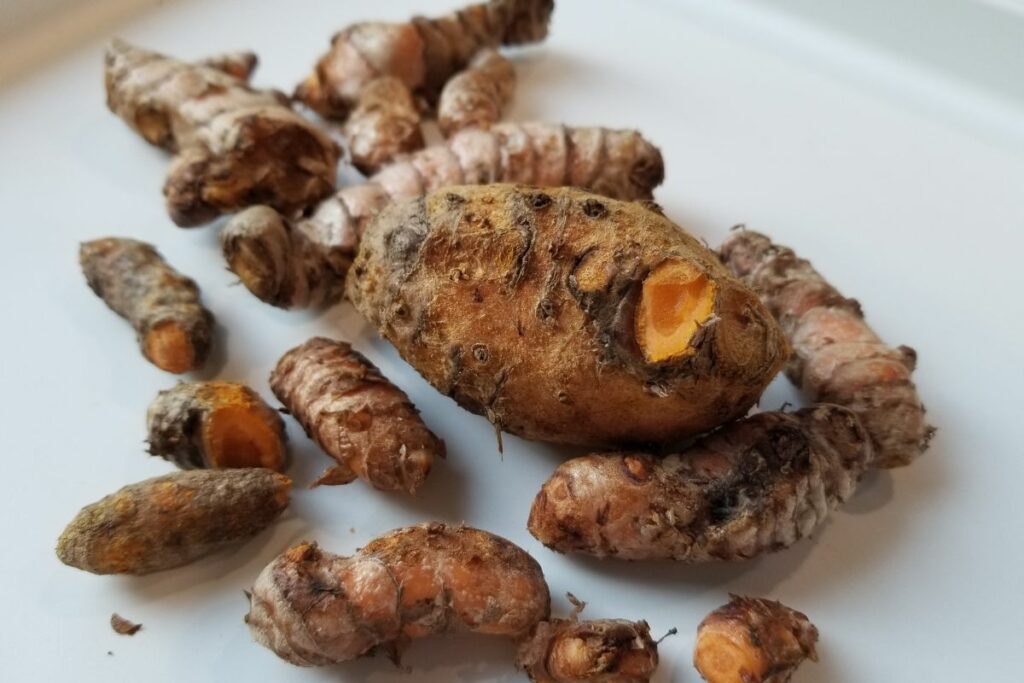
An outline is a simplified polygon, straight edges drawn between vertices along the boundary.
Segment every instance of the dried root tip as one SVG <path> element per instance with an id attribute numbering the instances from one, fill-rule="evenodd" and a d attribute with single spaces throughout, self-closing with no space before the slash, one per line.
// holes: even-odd
<path id="1" fill-rule="evenodd" d="M 651 638 L 647 623 L 622 620 L 604 620 L 582 621 L 558 619 L 539 623 L 531 637 L 520 645 L 517 662 L 535 683 L 645 683 L 651 679 L 658 665 L 657 645 Z"/>
<path id="2" fill-rule="evenodd" d="M 201 304 L 196 284 L 170 267 L 150 244 L 123 238 L 105 238 L 83 243 L 80 247 L 79 260 L 88 285 L 113 310 L 131 323 L 136 332 L 143 355 L 159 368 L 172 373 L 181 373 L 201 367 L 207 356 L 211 345 L 213 317 Z"/>
<path id="3" fill-rule="evenodd" d="M 808 658 L 816 662 L 815 644 L 818 638 L 818 632 L 805 615 L 775 601 L 735 596 L 728 604 L 713 611 L 703 620 L 698 629 L 694 655 L 694 665 L 708 683 L 785 683 L 800 664 Z"/>
<path id="4" fill-rule="evenodd" d="M 481 49 L 539 41 L 546 37 L 554 0 L 491 0 L 436 19 L 418 18 L 404 23 L 365 22 L 351 25 L 333 37 L 330 50 L 319 59 L 313 72 L 296 88 L 295 97 L 326 118 L 343 119 L 358 99 L 366 84 L 383 76 L 393 76 L 400 79 L 413 91 L 433 103 L 447 81 L 466 66 Z"/>
<path id="5" fill-rule="evenodd" d="M 767 236 L 751 231 L 736 231 L 721 246 L 721 260 L 756 292 L 778 320 L 794 351 L 786 373 L 810 401 L 843 405 L 857 413 L 871 437 L 876 455 L 874 466 L 888 468 L 908 465 L 925 451 L 935 430 L 925 421 L 925 411 L 911 377 L 917 354 L 906 346 L 892 347 L 885 344 L 867 324 L 857 301 L 843 297 L 808 261 L 798 257 L 791 249 L 774 244 Z"/>
<path id="6" fill-rule="evenodd" d="M 111 627 L 117 634 L 132 636 L 142 629 L 143 625 L 138 623 L 131 622 L 131 621 L 122 617 L 116 613 L 112 613 L 110 620 Z"/>
<path id="7" fill-rule="evenodd" d="M 271 374 L 270 382 L 273 392 L 325 452 L 337 461 L 337 467 L 328 471 L 318 484 L 347 483 L 357 477 L 382 490 L 400 490 L 414 495 L 428 475 L 435 457 L 445 457 L 444 443 L 427 428 L 404 392 L 386 379 L 372 363 L 345 343 L 322 338 L 314 338 L 286 353 Z"/>
<path id="8" fill-rule="evenodd" d="M 584 456 L 563 463 L 541 489 L 530 512 L 529 529 L 533 536 L 554 550 L 625 559 L 672 559 L 691 562 L 746 559 L 785 548 L 811 533 L 831 511 L 850 496 L 872 456 L 870 441 L 855 414 L 839 406 L 823 404 L 791 413 L 760 413 L 725 426 L 680 453 L 660 460 L 644 454 L 621 453 Z"/>
<path id="9" fill-rule="evenodd" d="M 524 551 L 505 539 L 476 529 L 432 523 L 395 530 L 377 538 L 351 557 L 341 557 L 319 549 L 316 544 L 304 543 L 289 549 L 264 569 L 253 585 L 250 610 L 245 619 L 255 640 L 294 665 L 324 665 L 347 661 L 378 651 L 397 653 L 408 640 L 455 631 L 465 631 L 517 638 L 525 637 L 549 612 L 549 592 L 539 565 Z"/>
<path id="10" fill-rule="evenodd" d="M 438 124 L 443 134 L 447 137 L 462 129 L 474 127 L 486 130 L 501 119 L 502 112 L 510 100 L 515 86 L 516 76 L 514 65 L 496 50 L 485 50 L 475 57 L 468 68 L 451 79 L 443 88 L 438 106 Z"/>
<path id="11" fill-rule="evenodd" d="M 231 544 L 251 538 L 271 524 L 288 505 L 291 479 L 267 469 L 248 468 L 242 469 L 185 471 L 154 478 L 127 486 L 82 510 L 59 537 L 56 551 L 58 558 L 67 565 L 97 574 L 146 574 L 187 564 Z"/>
<path id="12" fill-rule="evenodd" d="M 409 88 L 398 78 L 389 76 L 377 79 L 367 84 L 360 95 L 358 103 L 346 122 L 344 128 L 353 165 L 366 175 L 374 173 L 401 155 L 421 149 L 424 145 L 420 122 L 420 114 Z"/>
<path id="13" fill-rule="evenodd" d="M 180 383 L 174 388 L 161 391 L 150 405 L 147 415 L 148 439 L 151 454 L 160 456 L 185 469 L 204 468 L 263 467 L 278 471 L 284 469 L 286 458 L 284 425 L 280 415 L 263 401 L 257 393 L 242 384 L 220 381 L 194 383 Z"/>
<path id="14" fill-rule="evenodd" d="M 286 97 L 277 91 L 251 89 L 246 80 L 257 62 L 252 53 L 225 54 L 202 62 L 187 63 L 116 40 L 107 48 L 105 68 L 108 107 L 149 142 L 177 154 L 163 189 L 172 219 L 181 227 L 206 223 L 219 215 L 255 204 L 269 204 L 284 212 L 294 212 L 332 192 L 339 149 L 327 135 L 291 109 Z"/>
<path id="15" fill-rule="evenodd" d="M 644 280 L 636 320 L 636 339 L 648 362 L 657 362 L 694 353 L 696 349 L 690 345 L 698 330 L 713 314 L 716 297 L 716 286 L 691 263 L 682 261 L 668 261 L 653 270 Z"/>

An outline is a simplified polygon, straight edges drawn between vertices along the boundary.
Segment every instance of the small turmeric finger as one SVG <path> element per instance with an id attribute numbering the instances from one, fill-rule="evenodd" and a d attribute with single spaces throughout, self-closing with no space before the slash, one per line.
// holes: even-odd
<path id="1" fill-rule="evenodd" d="M 540 567 L 529 554 L 503 538 L 469 527 L 430 523 L 395 530 L 377 538 L 349 558 L 323 551 L 314 543 L 303 543 L 286 551 L 263 570 L 252 587 L 250 611 L 245 619 L 255 640 L 294 665 L 319 666 L 352 660 L 376 650 L 389 651 L 394 657 L 412 639 L 458 631 L 521 638 L 549 614 L 549 593 Z"/>
<path id="2" fill-rule="evenodd" d="M 368 83 L 361 93 L 357 105 L 343 127 L 353 165 L 366 175 L 373 174 L 401 155 L 424 148 L 424 140 L 420 125 L 421 117 L 416 104 L 408 88 L 400 79 L 393 77 L 382 77 Z"/>
<path id="3" fill-rule="evenodd" d="M 520 643 L 517 662 L 535 683 L 647 683 L 654 674 L 658 664 L 657 643 L 652 640 L 647 623 L 613 619 L 582 621 L 571 619 L 553 619 L 539 624 L 529 638 Z"/>
<path id="4" fill-rule="evenodd" d="M 612 453 L 583 456 L 564 462 L 544 485 L 533 503 L 528 524 L 531 534 L 552 550 L 631 560 L 668 559 L 690 562 L 746 559 L 785 548 L 811 533 L 836 506 L 850 497 L 873 456 L 869 439 L 855 414 L 839 406 L 822 404 L 793 413 L 765 412 L 726 425 L 682 452 L 662 459 L 639 453 Z"/>
<path id="5" fill-rule="evenodd" d="M 515 65 L 497 51 L 489 49 L 479 53 L 465 70 L 453 77 L 442 90 L 438 106 L 438 124 L 446 138 L 463 129 L 473 127 L 487 130 L 501 119 L 502 112 L 511 99 L 516 83 Z"/>
<path id="6" fill-rule="evenodd" d="M 240 469 L 181 471 L 132 484 L 82 509 L 60 536 L 56 550 L 58 558 L 67 565 L 96 574 L 128 574 L 141 575 L 185 565 L 231 544 L 249 539 L 270 525 L 288 506 L 291 479 L 263 467 Z"/>
<path id="7" fill-rule="evenodd" d="M 171 389 L 161 391 L 150 405 L 147 414 L 149 453 L 165 458 L 183 469 L 205 468 L 260 467 L 281 471 L 286 463 L 285 434 L 283 420 L 255 391 L 239 383 L 218 381 L 179 384 Z"/>
<path id="8" fill-rule="evenodd" d="M 804 614 L 775 601 L 733 595 L 729 603 L 711 612 L 699 625 L 694 653 L 694 665 L 707 683 L 786 683 L 800 664 L 807 658 L 817 662 L 815 647 L 819 632 Z"/>
<path id="9" fill-rule="evenodd" d="M 791 249 L 772 243 L 768 237 L 754 231 L 736 231 L 721 246 L 723 262 L 756 292 L 778 320 L 794 352 L 785 372 L 810 401 L 841 404 L 857 413 L 869 433 L 875 449 L 874 466 L 888 468 L 908 465 L 926 450 L 935 429 L 926 423 L 924 408 L 911 377 L 916 361 L 916 351 L 906 346 L 890 347 L 867 325 L 858 301 L 844 297 L 806 260 L 799 258 Z"/>
<path id="10" fill-rule="evenodd" d="M 433 103 L 449 78 L 464 68 L 476 54 L 485 48 L 536 42 L 546 38 L 554 0 L 488 0 L 435 19 L 420 17 L 403 23 L 363 22 L 349 26 L 332 38 L 330 50 L 318 60 L 313 72 L 296 88 L 295 96 L 325 118 L 344 119 L 367 83 L 382 76 L 398 77 L 416 94 Z"/>
<path id="11" fill-rule="evenodd" d="M 143 355 L 156 366 L 168 372 L 181 373 L 198 368 L 204 363 L 211 346 L 213 315 L 201 305 L 198 288 L 192 280 L 178 273 L 167 264 L 153 246 L 143 242 L 124 238 L 105 238 L 82 243 L 80 247 L 79 260 L 88 285 L 111 309 L 130 322 L 136 331 Z"/>
<path id="12" fill-rule="evenodd" d="M 270 381 L 273 392 L 300 423 L 308 434 L 337 464 L 323 474 L 316 484 L 346 484 L 358 477 L 381 490 L 400 490 L 414 494 L 426 479 L 435 457 L 445 457 L 444 443 L 427 428 L 404 392 L 385 378 L 372 363 L 345 343 L 322 338 L 314 338 L 288 352 L 281 358 L 271 375 Z"/>

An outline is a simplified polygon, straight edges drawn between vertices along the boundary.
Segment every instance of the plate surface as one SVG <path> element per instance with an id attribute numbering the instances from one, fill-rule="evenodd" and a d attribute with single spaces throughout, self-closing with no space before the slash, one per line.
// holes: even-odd
<path id="1" fill-rule="evenodd" d="M 831 62 L 827 46 L 763 40 L 749 13 L 729 14 L 744 3 L 560 1 L 549 42 L 517 54 L 521 80 L 511 118 L 637 127 L 663 148 L 668 176 L 656 195 L 669 216 L 715 246 L 736 222 L 767 232 L 809 258 L 847 294 L 858 298 L 884 339 L 918 348 L 917 382 L 939 432 L 928 455 L 911 468 L 867 477 L 856 497 L 810 540 L 757 562 L 690 567 L 667 563 L 623 564 L 559 556 L 538 545 L 524 527 L 534 493 L 567 451 L 508 437 L 501 457 L 490 425 L 433 391 L 345 305 L 320 313 L 282 312 L 257 302 L 223 268 L 215 226 L 185 231 L 173 226 L 164 213 L 160 189 L 168 159 L 142 142 L 103 107 L 101 45 L 112 33 L 184 58 L 249 46 L 263 58 L 255 82 L 287 89 L 305 73 L 334 31 L 359 17 L 406 18 L 431 4 L 413 0 L 375 3 L 218 1 L 170 3 L 105 27 L 4 88 L 0 101 L 0 195 L 6 243 L 0 250 L 0 388 L 5 491 L 0 500 L 3 552 L 0 680 L 106 680 L 519 681 L 510 644 L 479 636 L 416 642 L 404 658 L 415 679 L 380 658 L 324 670 L 297 670 L 249 641 L 242 592 L 270 559 L 294 541 L 309 537 L 338 552 L 350 552 L 384 530 L 428 519 L 470 523 L 508 537 L 533 553 L 545 569 L 558 613 L 567 613 L 566 590 L 589 602 L 585 616 L 647 619 L 656 635 L 678 626 L 680 634 L 664 641 L 658 681 L 697 681 L 690 662 L 694 631 L 702 616 L 734 592 L 776 597 L 808 613 L 821 630 L 820 663 L 800 669 L 798 682 L 1016 680 L 1024 663 L 1024 601 L 1018 574 L 1023 561 L 1018 508 L 1024 461 L 1014 430 L 1024 399 L 1020 254 L 1024 245 L 1024 153 L 1018 142 L 968 116 L 947 116 L 935 106 L 872 85 L 874 71 L 859 73 L 847 53 Z M 182 569 L 142 578 L 96 577 L 64 567 L 52 554 L 56 536 L 80 507 L 132 481 L 171 471 L 166 462 L 144 455 L 144 411 L 154 393 L 176 381 L 141 359 L 130 329 L 87 290 L 76 264 L 77 242 L 110 233 L 153 241 L 173 265 L 194 277 L 219 321 L 220 347 L 205 374 L 248 382 L 271 399 L 265 377 L 283 351 L 317 333 L 348 338 L 409 393 L 451 452 L 416 500 L 381 494 L 362 486 L 304 488 L 328 462 L 289 419 L 297 492 L 287 518 L 249 544 Z M 112 611 L 145 625 L 134 638 L 115 635 L 107 624 Z M 797 398 L 780 378 L 761 401 L 769 409 Z M 894 61 L 890 77 L 913 74 Z"/>

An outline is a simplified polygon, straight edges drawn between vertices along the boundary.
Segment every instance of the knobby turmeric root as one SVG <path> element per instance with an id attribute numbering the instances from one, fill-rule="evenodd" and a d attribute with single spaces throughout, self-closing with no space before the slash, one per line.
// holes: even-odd
<path id="1" fill-rule="evenodd" d="M 926 450 L 934 429 L 925 422 L 925 411 L 911 378 L 916 362 L 916 351 L 906 346 L 894 348 L 886 345 L 865 322 L 859 302 L 844 297 L 817 272 L 808 261 L 798 258 L 791 249 L 773 244 L 766 235 L 744 230 L 735 232 L 721 247 L 722 259 L 730 269 L 756 291 L 778 320 L 795 351 L 786 369 L 788 375 L 810 401 L 835 403 L 852 409 L 864 423 L 875 449 L 875 466 L 889 468 L 908 465 Z"/>
<path id="2" fill-rule="evenodd" d="M 172 462 L 183 469 L 205 468 L 264 467 L 279 471 L 284 468 L 286 458 L 284 424 L 279 414 L 264 402 L 258 394 L 247 386 L 233 382 L 213 381 L 209 382 L 183 383 L 160 392 L 149 407 L 147 417 L 149 452 Z"/>
<path id="3" fill-rule="evenodd" d="M 698 629 L 694 655 L 694 665 L 708 683 L 786 683 L 800 664 L 807 658 L 817 662 L 815 648 L 818 632 L 805 615 L 778 602 L 732 595 L 729 603 L 713 611 L 703 620 Z"/>
<path id="4" fill-rule="evenodd" d="M 348 279 L 347 296 L 355 307 L 432 385 L 470 411 L 487 417 L 497 428 L 530 439 L 584 445 L 668 442 L 699 434 L 746 413 L 790 353 L 779 328 L 754 294 L 731 277 L 713 254 L 661 214 L 639 203 L 616 201 L 574 189 L 493 185 L 484 187 L 456 186 L 389 206 L 368 228 Z"/>
<path id="5" fill-rule="evenodd" d="M 245 82 L 256 62 L 244 53 L 215 57 L 205 62 L 187 63 L 116 40 L 107 48 L 105 74 L 108 107 L 147 141 L 176 154 L 163 189 L 171 219 L 180 226 L 193 226 L 211 221 L 219 215 L 255 204 L 268 204 L 284 212 L 293 212 L 333 192 L 338 153 L 335 143 L 317 127 L 293 111 L 281 92 L 255 90 Z"/>
<path id="6" fill-rule="evenodd" d="M 261 572 L 252 589 L 250 611 L 245 619 L 255 640 L 291 663 L 305 666 L 324 665 L 346 661 L 381 650 L 397 659 L 404 646 L 413 639 L 456 631 L 468 631 L 520 639 L 549 614 L 549 593 L 540 566 L 526 552 L 504 539 L 481 530 L 431 523 L 395 530 L 375 539 L 353 556 L 343 557 L 320 550 L 315 543 L 303 543 L 288 550 Z"/>
<path id="7" fill-rule="evenodd" d="M 660 459 L 641 453 L 594 454 L 570 460 L 559 466 L 534 500 L 528 524 L 531 535 L 558 552 L 577 552 L 629 560 L 671 559 L 691 562 L 746 559 L 785 548 L 811 533 L 835 507 L 852 495 L 859 478 L 871 461 L 872 450 L 868 435 L 854 413 L 840 406 L 822 404 L 792 413 L 766 412 L 726 425 L 683 452 Z"/>
<path id="8" fill-rule="evenodd" d="M 143 355 L 156 366 L 168 372 L 181 373 L 198 368 L 204 363 L 211 346 L 213 316 L 200 302 L 198 286 L 192 281 L 171 268 L 150 244 L 125 238 L 104 238 L 80 244 L 79 260 L 88 285 L 111 309 L 131 323 L 136 332 Z"/>
<path id="9" fill-rule="evenodd" d="M 351 25 L 333 37 L 330 50 L 317 62 L 314 72 L 296 89 L 295 96 L 324 117 L 344 119 L 367 83 L 382 76 L 394 76 L 402 80 L 411 90 L 433 102 L 451 76 L 464 68 L 476 53 L 485 48 L 536 42 L 546 38 L 550 16 L 554 5 L 553 0 L 489 0 L 436 19 L 418 17 L 406 23 L 366 22 Z"/>
<path id="10" fill-rule="evenodd" d="M 254 207 L 233 217 L 221 235 L 223 251 L 230 268 L 248 289 L 262 301 L 284 308 L 301 308 L 331 303 L 341 299 L 345 276 L 357 250 L 361 234 L 372 219 L 391 202 L 418 196 L 449 185 L 512 182 L 541 185 L 569 185 L 621 199 L 647 199 L 665 176 L 660 151 L 635 131 L 598 128 L 576 128 L 540 123 L 506 124 L 495 125 L 491 131 L 467 130 L 459 132 L 443 144 L 430 147 L 383 169 L 364 184 L 348 187 L 318 205 L 309 217 L 292 223 L 268 207 Z"/>
<path id="11" fill-rule="evenodd" d="M 381 490 L 402 490 L 414 495 L 428 475 L 435 457 L 445 457 L 444 443 L 427 428 L 405 393 L 385 378 L 372 363 L 345 343 L 322 338 L 314 338 L 288 352 L 280 359 L 270 378 L 271 389 L 310 436 L 338 464 L 324 472 L 315 484 L 346 484 L 358 477 Z"/>
<path id="12" fill-rule="evenodd" d="M 475 127 L 486 130 L 499 121 L 503 110 L 511 99 L 516 81 L 515 65 L 497 51 L 488 49 L 479 53 L 465 70 L 453 77 L 442 90 L 438 106 L 438 124 L 443 134 L 448 137 L 465 128 Z"/>
<path id="13" fill-rule="evenodd" d="M 399 78 L 387 76 L 376 79 L 367 84 L 361 92 L 357 105 L 345 123 L 343 130 L 346 137 L 353 165 L 363 173 L 369 175 L 375 173 L 401 155 L 424 148 L 424 140 L 420 126 L 421 118 L 416 104 L 407 86 Z"/>
<path id="14" fill-rule="evenodd" d="M 97 574 L 146 574 L 187 564 L 233 543 L 248 539 L 269 526 L 288 505 L 291 479 L 262 467 L 241 469 L 181 471 L 129 485 L 82 510 L 60 536 L 56 551 L 60 560 L 70 566 Z"/>
<path id="15" fill-rule="evenodd" d="M 535 683 L 647 683 L 654 674 L 658 664 L 657 643 L 651 639 L 647 623 L 612 619 L 581 621 L 574 619 L 554 619 L 538 624 L 531 636 L 522 642 L 519 648 L 517 662 Z"/>

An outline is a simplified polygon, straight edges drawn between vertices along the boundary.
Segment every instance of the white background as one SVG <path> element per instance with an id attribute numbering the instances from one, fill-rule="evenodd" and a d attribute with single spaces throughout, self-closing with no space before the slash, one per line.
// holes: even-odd
<path id="1" fill-rule="evenodd" d="M 100 46 L 112 33 L 187 58 L 237 47 L 257 49 L 262 59 L 256 83 L 288 89 L 305 74 L 332 32 L 358 17 L 403 18 L 431 8 L 426 0 L 367 3 L 303 0 L 287 2 L 175 2 L 96 2 L 7 36 L 0 52 L 0 196 L 4 241 L 0 254 L 0 451 L 3 455 L 0 681 L 210 681 L 229 680 L 434 681 L 517 680 L 511 644 L 483 637 L 457 637 L 413 644 L 404 661 L 417 675 L 408 678 L 381 658 L 316 671 L 295 669 L 249 641 L 242 593 L 262 567 L 287 545 L 306 537 L 345 554 L 389 528 L 428 519 L 471 523 L 513 539 L 541 561 L 561 614 L 567 589 L 589 602 L 586 616 L 648 619 L 655 635 L 677 626 L 681 634 L 664 641 L 658 681 L 696 681 L 690 661 L 695 626 L 732 591 L 778 598 L 808 613 L 821 630 L 820 663 L 804 665 L 797 682 L 1017 680 L 1024 665 L 1024 605 L 1019 500 L 1024 464 L 1017 428 L 1024 399 L 1020 257 L 1024 241 L 1024 138 L 1016 93 L 929 60 L 927 53 L 902 54 L 839 26 L 793 14 L 794 3 L 559 0 L 550 41 L 519 55 L 520 87 L 511 117 L 637 127 L 663 148 L 668 178 L 656 195 L 671 217 L 715 246 L 733 223 L 743 222 L 795 247 L 863 306 L 883 338 L 919 349 L 918 385 L 939 433 L 929 453 L 910 469 L 868 476 L 857 496 L 808 542 L 756 562 L 691 567 L 669 563 L 622 564 L 559 556 L 540 547 L 524 529 L 535 491 L 568 451 L 508 438 L 500 459 L 490 426 L 433 391 L 344 304 L 328 312 L 283 312 L 257 302 L 223 268 L 215 226 L 184 231 L 170 224 L 159 193 L 168 160 L 104 109 Z M 364 484 L 304 489 L 328 461 L 289 420 L 297 487 L 293 505 L 280 524 L 248 544 L 181 569 L 142 578 L 93 576 L 61 565 L 52 552 L 57 535 L 80 507 L 132 481 L 171 471 L 167 462 L 144 455 L 144 409 L 156 391 L 176 381 L 142 360 L 130 329 L 87 290 L 76 264 L 77 242 L 111 233 L 155 242 L 171 263 L 196 278 L 219 322 L 217 351 L 203 376 L 247 381 L 268 396 L 266 376 L 281 352 L 317 333 L 350 339 L 409 393 L 450 449 L 417 500 L 371 491 Z M 115 635 L 106 623 L 114 610 L 146 626 L 134 639 Z M 774 409 L 795 396 L 779 379 L 761 403 Z M 961 35 L 982 55 L 989 54 L 983 30 Z M 1003 59 L 992 71 L 1024 65 Z"/>

